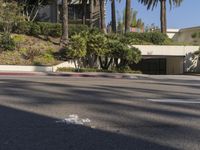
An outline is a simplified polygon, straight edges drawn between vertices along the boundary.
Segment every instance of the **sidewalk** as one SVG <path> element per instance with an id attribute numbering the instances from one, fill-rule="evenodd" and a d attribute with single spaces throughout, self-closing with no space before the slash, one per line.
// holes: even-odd
<path id="1" fill-rule="evenodd" d="M 188 75 L 195 76 L 200 76 L 200 73 L 184 73 L 184 75 Z"/>
<path id="2" fill-rule="evenodd" d="M 95 72 L 86 72 L 82 73 L 70 72 L 2 72 L 1 70 L 0 75 L 1 76 L 47 76 L 64 77 L 86 77 L 101 78 L 105 78 L 122 79 L 137 79 L 137 78 L 136 74 L 119 73 L 111 73 Z"/>

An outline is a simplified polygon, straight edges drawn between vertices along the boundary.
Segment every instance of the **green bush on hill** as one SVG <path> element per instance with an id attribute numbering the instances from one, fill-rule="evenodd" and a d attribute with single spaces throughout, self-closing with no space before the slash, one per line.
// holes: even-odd
<path id="1" fill-rule="evenodd" d="M 166 43 L 166 41 L 169 41 L 167 35 L 163 34 L 159 32 L 147 32 L 143 33 L 131 33 L 125 34 L 127 35 L 123 37 L 123 41 L 128 43 L 135 44 L 150 44 L 161 45 Z"/>
<path id="2" fill-rule="evenodd" d="M 2 33 L 4 34 L 0 35 L 0 51 L 9 50 L 14 50 L 16 45 L 15 46 L 15 42 L 9 33 Z"/>
<path id="3" fill-rule="evenodd" d="M 16 24 L 15 25 L 12 30 L 13 33 L 30 35 L 35 36 L 42 35 L 48 37 L 48 36 L 55 37 L 60 37 L 62 33 L 62 26 L 60 23 L 40 22 L 20 22 Z M 156 44 L 154 45 L 170 44 L 168 36 L 159 32 L 146 32 L 144 33 L 129 33 L 125 35 L 127 36 L 123 36 L 123 42 L 125 42 L 131 44 Z M 88 26 L 87 25 L 77 24 L 69 24 L 69 37 L 78 33 L 80 33 L 84 31 L 88 31 L 90 30 Z M 3 25 L 4 24 L 0 23 L 0 32 L 3 31 Z M 118 35 L 121 36 L 123 35 Z"/>
<path id="4" fill-rule="evenodd" d="M 34 36 L 41 35 L 55 37 L 60 37 L 62 33 L 62 25 L 59 23 L 41 22 L 19 22 L 13 27 L 12 32 L 14 33 L 21 34 L 25 34 Z M 79 33 L 83 31 L 87 31 L 89 29 L 88 26 L 84 25 L 70 24 L 69 27 L 69 36 L 71 36 L 75 34 L 75 33 Z M 0 31 L 2 31 L 3 26 L 1 24 L 3 23 L 0 23 Z"/>

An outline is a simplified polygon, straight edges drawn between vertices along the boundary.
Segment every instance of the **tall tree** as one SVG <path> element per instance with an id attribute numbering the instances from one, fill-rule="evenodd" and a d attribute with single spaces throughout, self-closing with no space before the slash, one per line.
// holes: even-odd
<path id="1" fill-rule="evenodd" d="M 112 13 L 111 22 L 112 28 L 112 32 L 116 33 L 117 32 L 116 25 L 116 11 L 115 0 L 111 0 L 111 15 Z"/>
<path id="2" fill-rule="evenodd" d="M 105 0 L 99 0 L 100 12 L 100 27 L 103 32 L 106 33 L 106 29 L 105 16 Z"/>
<path id="3" fill-rule="evenodd" d="M 89 0 L 90 14 L 90 18 L 89 16 L 90 20 L 89 22 L 91 23 L 89 23 L 91 28 L 92 26 L 93 28 L 93 11 L 94 7 L 93 0 Z"/>
<path id="4" fill-rule="evenodd" d="M 66 45 L 68 42 L 68 0 L 62 0 L 62 31 L 61 44 Z"/>
<path id="5" fill-rule="evenodd" d="M 125 33 L 127 33 L 129 31 L 131 18 L 131 0 L 126 0 L 126 4 L 125 13 Z"/>
<path id="6" fill-rule="evenodd" d="M 161 31 L 162 33 L 166 33 L 167 31 L 167 26 L 166 11 L 166 2 L 167 0 L 140 0 L 138 1 L 140 2 L 146 6 L 147 6 L 147 10 L 148 9 L 152 8 L 152 10 L 156 7 L 159 2 L 160 4 L 160 17 L 161 27 Z M 172 5 L 176 6 L 180 6 L 180 4 L 181 4 L 183 0 L 168 0 L 169 2 L 170 6 L 171 9 Z"/>
<path id="7" fill-rule="evenodd" d="M 86 19 L 87 9 L 87 0 L 82 0 L 82 24 L 86 25 L 84 24 L 86 24 L 86 21 L 87 17 Z"/>

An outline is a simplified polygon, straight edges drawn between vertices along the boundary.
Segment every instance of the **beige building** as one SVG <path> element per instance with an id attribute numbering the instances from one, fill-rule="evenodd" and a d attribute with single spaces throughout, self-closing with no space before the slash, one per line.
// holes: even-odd
<path id="1" fill-rule="evenodd" d="M 177 29 L 168 29 L 167 32 L 168 37 L 172 39 L 177 42 L 187 45 L 197 45 L 195 46 L 181 46 L 159 45 L 133 45 L 136 47 L 140 49 L 142 53 L 142 61 L 138 64 L 133 64 L 133 69 L 140 70 L 144 73 L 149 74 L 181 74 L 189 72 L 200 72 L 200 62 L 199 57 L 194 54 L 199 48 L 200 44 L 200 27 L 191 27 L 193 28 Z"/>
<path id="2" fill-rule="evenodd" d="M 133 69 L 137 70 L 141 70 L 143 73 L 150 74 L 182 74 L 188 72 L 200 72 L 200 62 L 198 56 L 194 55 L 194 51 L 195 53 L 199 48 L 199 46 L 177 46 L 161 45 L 163 46 L 155 45 L 133 45 L 133 46 L 138 48 L 141 50 L 142 56 L 143 57 L 141 62 L 138 63 L 140 64 L 134 64 L 132 65 Z"/>
<path id="3" fill-rule="evenodd" d="M 41 21 L 54 22 L 54 23 L 59 22 L 61 21 L 62 5 L 61 7 L 62 1 L 63 0 L 52 0 L 52 2 L 51 4 L 41 8 L 39 11 L 37 18 L 37 19 Z M 94 26 L 98 27 L 100 24 L 100 13 L 98 0 L 95 4 L 93 0 L 88 0 L 86 7 L 86 24 L 90 26 Z M 83 11 L 82 6 L 80 2 L 80 0 L 72 0 L 68 7 L 68 11 L 69 21 L 70 24 L 77 24 L 82 23 Z"/>
<path id="4" fill-rule="evenodd" d="M 200 45 L 200 26 L 196 27 L 187 28 L 179 29 L 168 29 L 167 32 L 168 37 L 172 39 L 177 42 L 186 43 L 184 44 Z"/>

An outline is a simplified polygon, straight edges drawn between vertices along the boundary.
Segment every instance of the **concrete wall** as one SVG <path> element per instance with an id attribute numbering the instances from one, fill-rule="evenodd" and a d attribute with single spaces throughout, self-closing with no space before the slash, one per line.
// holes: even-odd
<path id="1" fill-rule="evenodd" d="M 135 47 L 140 49 L 142 53 L 142 55 L 147 56 L 184 56 L 188 53 L 193 53 L 199 49 L 199 46 L 177 46 L 161 45 L 132 45 Z"/>
<path id="2" fill-rule="evenodd" d="M 0 65 L 0 71 L 13 71 L 14 73 L 14 71 L 18 72 L 16 71 L 31 72 L 52 72 L 53 70 L 54 69 L 50 66 L 51 67 L 39 66 L 30 66 L 14 65 Z"/>
<path id="3" fill-rule="evenodd" d="M 69 62 L 65 62 L 54 66 L 31 66 L 15 65 L 0 65 L 0 71 L 6 71 L 19 72 L 17 71 L 22 72 L 54 72 L 58 69 L 56 68 L 63 67 L 68 67 L 75 68 L 74 63 L 70 61 Z"/>
<path id="4" fill-rule="evenodd" d="M 173 38 L 174 41 L 188 43 L 193 44 L 200 45 L 200 27 L 195 27 L 191 28 L 181 29 L 178 33 L 177 32 Z M 195 33 L 196 33 L 196 37 L 195 38 L 191 36 Z"/>
<path id="5" fill-rule="evenodd" d="M 55 71 L 59 68 L 66 67 L 75 68 L 74 62 L 70 61 L 66 61 L 68 62 L 64 62 L 55 66 L 53 66 L 53 72 L 57 72 Z"/>

